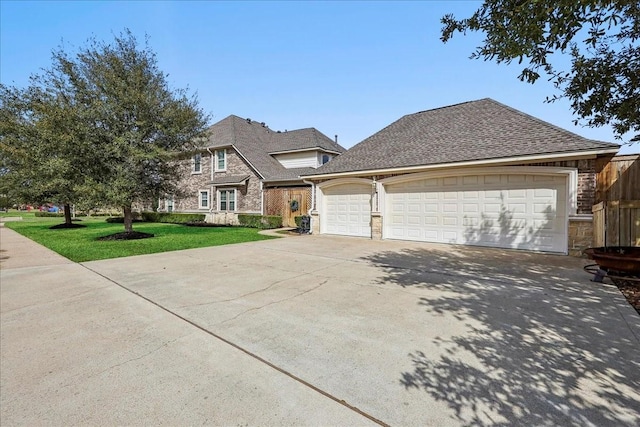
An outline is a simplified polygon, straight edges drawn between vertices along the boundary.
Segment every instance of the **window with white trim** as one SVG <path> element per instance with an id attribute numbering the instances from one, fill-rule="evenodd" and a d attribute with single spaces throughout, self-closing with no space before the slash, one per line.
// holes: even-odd
<path id="1" fill-rule="evenodd" d="M 216 150 L 215 153 L 215 171 L 226 171 L 227 167 L 227 162 L 226 149 L 222 149 L 224 150 Z"/>
<path id="2" fill-rule="evenodd" d="M 323 154 L 321 160 L 321 164 L 323 165 L 330 161 L 331 157 L 327 154 Z"/>
<path id="3" fill-rule="evenodd" d="M 192 157 L 192 173 L 197 174 L 198 174 L 202 172 L 202 157 L 200 153 L 196 154 Z"/>
<path id="4" fill-rule="evenodd" d="M 235 189 L 225 189 L 223 190 L 218 190 L 219 211 L 236 211 L 236 193 Z"/>
<path id="5" fill-rule="evenodd" d="M 174 199 L 171 195 L 171 197 L 167 197 L 165 200 L 165 211 L 170 213 L 173 212 L 174 208 Z"/>
<path id="6" fill-rule="evenodd" d="M 201 209 L 208 209 L 210 205 L 210 194 L 209 190 L 200 190 L 198 194 L 198 208 Z"/>

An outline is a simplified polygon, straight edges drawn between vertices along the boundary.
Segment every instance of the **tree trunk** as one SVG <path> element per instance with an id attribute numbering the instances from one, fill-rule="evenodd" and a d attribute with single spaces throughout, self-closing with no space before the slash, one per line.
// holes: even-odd
<path id="1" fill-rule="evenodd" d="M 64 210 L 65 224 L 69 226 L 72 224 L 71 211 L 71 209 L 70 204 L 66 203 L 63 207 Z"/>
<path id="2" fill-rule="evenodd" d="M 133 221 L 131 206 L 125 206 L 123 207 L 124 215 L 124 224 L 125 232 L 129 233 L 133 231 L 132 225 Z"/>

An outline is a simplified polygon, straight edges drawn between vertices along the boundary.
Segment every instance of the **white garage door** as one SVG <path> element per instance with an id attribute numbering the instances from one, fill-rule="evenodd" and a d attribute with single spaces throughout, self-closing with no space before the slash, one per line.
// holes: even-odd
<path id="1" fill-rule="evenodd" d="M 371 186 L 366 184 L 346 184 L 330 187 L 323 190 L 323 201 L 324 211 L 322 216 L 321 231 L 322 233 L 352 236 L 371 237 L 371 229 L 370 225 L 371 211 Z"/>
<path id="2" fill-rule="evenodd" d="M 462 244 L 558 252 L 567 252 L 566 176 L 511 175 L 482 175 L 423 179 L 384 187 L 386 191 L 384 225 L 384 238 Z"/>

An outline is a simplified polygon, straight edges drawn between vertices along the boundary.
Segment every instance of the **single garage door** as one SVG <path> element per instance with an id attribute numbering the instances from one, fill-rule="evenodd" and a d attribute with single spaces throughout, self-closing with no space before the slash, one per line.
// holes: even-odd
<path id="1" fill-rule="evenodd" d="M 351 236 L 371 237 L 371 229 L 370 225 L 371 211 L 371 186 L 364 184 L 344 184 L 327 188 L 323 190 L 323 201 L 324 211 L 322 216 L 321 229 L 321 233 Z"/>
<path id="2" fill-rule="evenodd" d="M 385 186 L 384 238 L 462 244 L 558 252 L 567 252 L 566 176 L 514 175 L 509 174 L 449 177 L 424 179 Z"/>

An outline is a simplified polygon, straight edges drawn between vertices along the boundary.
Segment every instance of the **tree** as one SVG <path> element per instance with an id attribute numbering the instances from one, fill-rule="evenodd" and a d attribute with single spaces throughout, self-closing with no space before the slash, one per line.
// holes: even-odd
<path id="1" fill-rule="evenodd" d="M 33 77 L 31 86 L 25 90 L 3 87 L 1 114 L 11 119 L 1 134 L 0 148 L 12 158 L 8 167 L 13 178 L 39 190 L 52 187 L 59 193 L 70 183 L 72 196 L 104 205 L 119 206 L 123 209 L 125 233 L 132 233 L 132 205 L 137 201 L 149 199 L 157 194 L 175 194 L 179 176 L 176 155 L 192 149 L 205 129 L 209 118 L 198 108 L 196 96 L 189 97 L 186 90 L 172 90 L 168 85 L 167 76 L 159 70 L 156 58 L 147 41 L 142 48 L 128 29 L 111 43 L 90 39 L 87 46 L 72 55 L 61 49 L 53 52 L 53 66 L 42 75 Z M 39 168 L 29 172 L 27 164 L 45 157 L 47 150 L 56 152 L 54 168 Z M 58 182 L 50 174 L 40 175 L 48 170 L 63 171 L 69 169 L 69 174 L 58 173 Z M 52 178 L 54 185 L 46 184 Z"/>
<path id="2" fill-rule="evenodd" d="M 147 44 L 140 49 L 134 36 L 128 31 L 109 44 L 93 40 L 88 47 L 80 51 L 74 59 L 70 58 L 62 52 L 58 53 L 59 60 L 65 64 L 65 71 L 89 105 L 94 117 L 93 127 L 95 146 L 105 173 L 92 177 L 94 190 L 110 203 L 123 208 L 125 231 L 132 232 L 132 203 L 158 194 L 175 194 L 179 175 L 175 155 L 192 149 L 205 130 L 208 118 L 198 106 L 196 97 L 187 97 L 186 90 L 170 90 L 165 74 L 159 70 L 155 55 Z"/>
<path id="3" fill-rule="evenodd" d="M 535 1 L 515 0 L 485 0 L 480 8 L 469 18 L 458 20 L 450 14 L 440 19 L 443 24 L 441 40 L 446 43 L 456 32 L 481 31 L 487 36 L 470 58 L 492 60 L 498 63 L 527 62 L 518 79 L 532 84 L 545 73 L 560 93 L 546 98 L 547 103 L 562 98 L 569 99 L 574 113 L 578 118 L 573 122 L 595 127 L 610 124 L 619 140 L 628 132 L 635 133 L 631 138 L 631 142 L 640 142 L 640 47 L 638 43 L 640 36 L 640 3 L 636 0 L 539 0 Z M 557 53 L 568 55 L 572 64 L 569 69 L 551 63 L 558 61 Z"/>
<path id="4" fill-rule="evenodd" d="M 69 100 L 54 86 L 38 85 L 53 76 L 53 68 L 46 77 L 40 76 L 32 76 L 32 85 L 26 89 L 22 89 L 0 86 L 0 154 L 2 154 L 2 176 L 1 191 L 12 199 L 32 203 L 54 202 L 65 206 L 65 227 L 78 226 L 72 223 L 70 205 L 77 197 L 87 172 L 82 155 L 82 144 L 86 144 L 86 129 L 83 130 L 83 121 L 78 119 L 80 114 Z"/>

